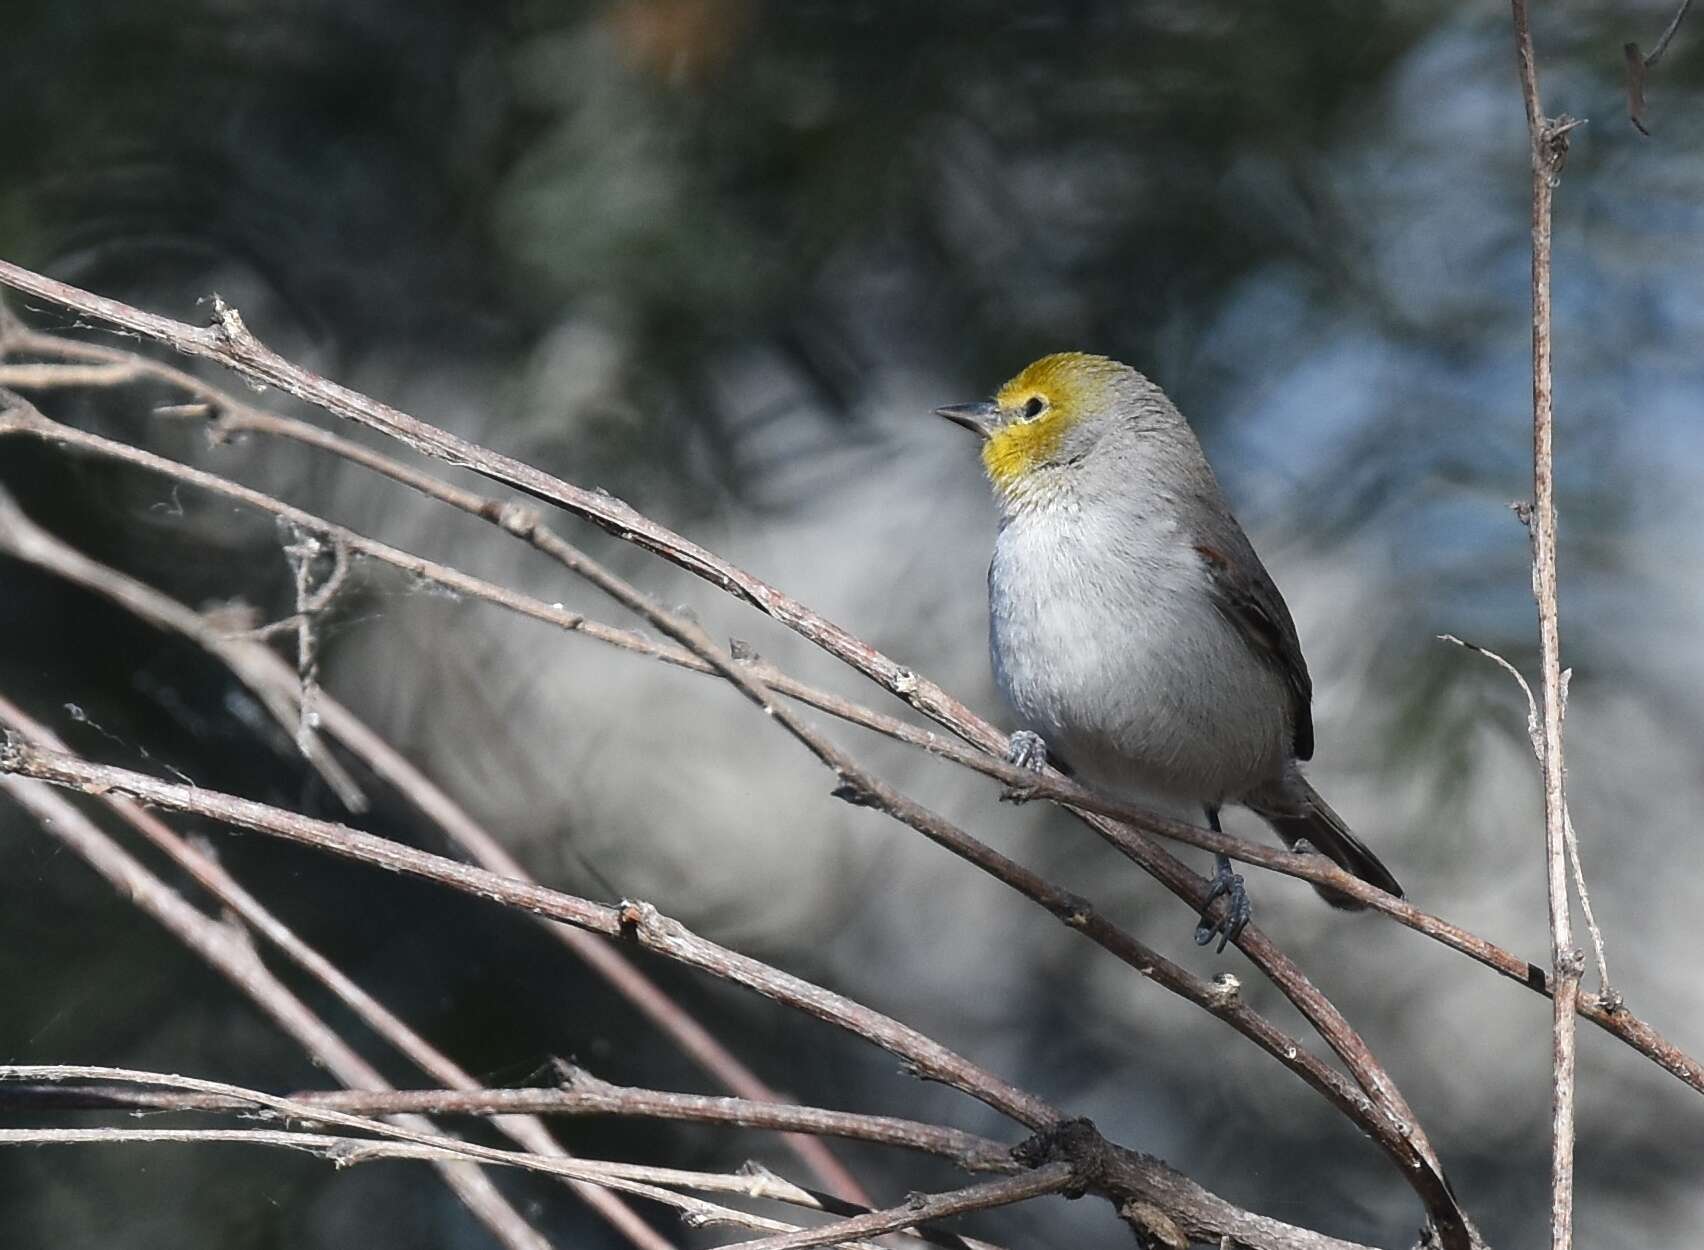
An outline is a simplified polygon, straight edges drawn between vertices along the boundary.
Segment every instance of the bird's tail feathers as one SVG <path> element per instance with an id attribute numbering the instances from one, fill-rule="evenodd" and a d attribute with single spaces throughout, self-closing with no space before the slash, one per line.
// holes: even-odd
<path id="1" fill-rule="evenodd" d="M 1305 779 L 1297 778 L 1302 792 L 1287 795 L 1283 804 L 1250 806 L 1270 824 L 1288 847 L 1303 840 L 1349 873 L 1397 897 L 1403 897 L 1402 888 L 1376 855 L 1353 834 L 1341 818 Z M 1347 910 L 1362 910 L 1366 904 L 1326 887 L 1316 887 L 1322 898 L 1333 906 Z"/>

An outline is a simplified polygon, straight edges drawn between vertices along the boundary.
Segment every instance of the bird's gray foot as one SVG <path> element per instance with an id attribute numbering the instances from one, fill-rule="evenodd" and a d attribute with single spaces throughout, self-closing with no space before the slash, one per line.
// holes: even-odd
<path id="1" fill-rule="evenodd" d="M 1217 853 L 1215 874 L 1195 932 L 1196 945 L 1207 946 L 1216 934 L 1221 937 L 1216 953 L 1222 953 L 1229 942 L 1234 941 L 1251 918 L 1252 910 L 1242 875 L 1236 872 L 1228 856 Z M 1217 804 L 1204 808 L 1208 826 L 1215 832 L 1222 832 Z M 1209 914 L 1213 905 L 1222 895 L 1228 900 L 1222 914 L 1217 920 Z"/>
<path id="2" fill-rule="evenodd" d="M 1203 946 L 1210 944 L 1216 934 L 1220 936 L 1217 952 L 1222 953 L 1228 943 L 1236 938 L 1251 919 L 1252 909 L 1241 874 L 1235 872 L 1228 857 L 1219 854 L 1211 889 L 1195 931 L 1195 944 Z M 1209 914 L 1213 904 L 1222 896 L 1228 900 L 1222 916 L 1216 919 Z"/>
<path id="3" fill-rule="evenodd" d="M 1018 730 L 1011 735 L 1007 756 L 1008 762 L 1020 768 L 1037 773 L 1044 771 L 1048 764 L 1048 752 L 1044 741 L 1039 735 L 1027 730 Z M 1007 788 L 1001 796 L 1003 800 L 1016 804 L 1025 802 L 1033 795 L 1022 786 L 1014 785 Z"/>
<path id="4" fill-rule="evenodd" d="M 1027 730 L 1018 730 L 1011 735 L 1007 757 L 1009 762 L 1019 767 L 1038 772 L 1044 771 L 1049 761 L 1045 742 L 1039 735 Z"/>

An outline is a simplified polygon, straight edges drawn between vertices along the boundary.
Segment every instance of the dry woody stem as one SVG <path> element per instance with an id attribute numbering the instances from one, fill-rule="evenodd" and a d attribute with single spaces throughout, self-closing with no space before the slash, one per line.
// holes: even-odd
<path id="1" fill-rule="evenodd" d="M 663 1204 L 678 1211 L 694 1225 L 728 1224 L 777 1233 L 799 1232 L 797 1226 L 692 1197 L 680 1190 L 769 1198 L 809 1207 L 818 1206 L 814 1196 L 782 1180 L 761 1174 L 709 1173 L 500 1149 L 451 1138 L 415 1127 L 297 1103 L 291 1099 L 229 1084 L 162 1073 L 78 1065 L 0 1065 L 0 1080 L 52 1081 L 71 1080 L 118 1081 L 190 1091 L 247 1103 L 250 1108 L 293 1121 L 309 1121 L 345 1130 L 341 1135 L 260 1130 L 128 1129 L 42 1129 L 0 1130 L 0 1145 L 29 1145 L 77 1142 L 174 1141 L 241 1141 L 318 1153 L 341 1166 L 375 1159 L 404 1158 L 477 1162 L 544 1173 Z M 549 1250 L 549 1243 L 538 1237 L 531 1244 Z"/>
<path id="2" fill-rule="evenodd" d="M 1554 1250 L 1569 1250 L 1573 1237 L 1576 1057 L 1576 1015 L 1585 956 L 1574 944 L 1568 881 L 1568 833 L 1563 746 L 1564 685 L 1560 657 L 1557 572 L 1557 514 L 1554 486 L 1551 264 L 1553 196 L 1568 152 L 1569 133 L 1578 123 L 1566 117 L 1548 118 L 1542 108 L 1527 1 L 1512 0 L 1518 67 L 1531 151 L 1532 351 L 1534 498 L 1528 517 L 1533 547 L 1533 590 L 1537 602 L 1541 653 L 1541 725 L 1546 877 L 1552 944 L 1553 1027 L 1552 1032 L 1552 1091 L 1551 1244 Z"/>

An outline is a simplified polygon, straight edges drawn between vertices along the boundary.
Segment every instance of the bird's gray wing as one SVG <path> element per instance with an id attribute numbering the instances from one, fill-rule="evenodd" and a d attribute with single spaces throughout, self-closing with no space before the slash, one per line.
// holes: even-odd
<path id="1" fill-rule="evenodd" d="M 1311 714 L 1311 681 L 1292 618 L 1282 597 L 1244 534 L 1232 521 L 1231 528 L 1195 546 L 1208 573 L 1216 608 L 1243 634 L 1255 652 L 1281 673 L 1291 693 L 1294 730 L 1293 749 L 1297 760 L 1310 760 L 1314 750 L 1314 735 Z"/>

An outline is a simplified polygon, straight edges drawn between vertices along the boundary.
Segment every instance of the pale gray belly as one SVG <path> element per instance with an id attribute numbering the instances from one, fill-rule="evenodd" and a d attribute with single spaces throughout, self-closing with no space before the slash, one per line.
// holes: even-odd
<path id="1" fill-rule="evenodd" d="M 1003 531 L 990 572 L 991 642 L 996 682 L 1021 720 L 1090 785 L 1194 803 L 1235 800 L 1281 777 L 1291 749 L 1290 695 L 1280 675 L 1251 651 L 1242 636 L 1214 607 L 1193 548 L 1175 542 L 1138 545 L 1142 554 L 1107 549 L 1080 525 L 1010 525 Z"/>

